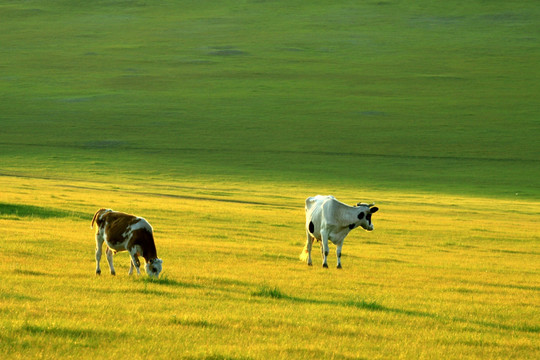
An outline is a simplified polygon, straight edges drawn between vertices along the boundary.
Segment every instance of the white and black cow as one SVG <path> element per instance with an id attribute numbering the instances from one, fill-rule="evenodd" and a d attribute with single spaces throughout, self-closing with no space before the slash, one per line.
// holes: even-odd
<path id="1" fill-rule="evenodd" d="M 128 251 L 131 257 L 131 263 L 129 275 L 133 273 L 134 266 L 140 276 L 140 263 L 138 256 L 142 256 L 146 262 L 146 271 L 149 276 L 158 277 L 162 269 L 162 260 L 158 258 L 153 236 L 153 230 L 150 224 L 143 218 L 103 208 L 97 211 L 93 217 L 91 226 L 93 229 L 94 221 L 97 225 L 96 232 L 96 274 L 101 275 L 100 263 L 103 242 L 107 244 L 106 254 L 112 276 L 116 274 L 113 264 L 113 255 L 120 251 Z"/>
<path id="2" fill-rule="evenodd" d="M 323 267 L 328 268 L 327 257 L 329 253 L 328 240 L 336 245 L 337 263 L 337 268 L 341 269 L 341 251 L 344 240 L 351 230 L 359 226 L 368 231 L 372 231 L 374 227 L 371 220 L 373 214 L 379 210 L 372 204 L 359 203 L 355 206 L 349 206 L 339 201 L 332 196 L 324 196 L 318 195 L 306 199 L 305 209 L 306 213 L 306 229 L 307 237 L 306 244 L 300 256 L 301 261 L 307 261 L 307 265 L 312 265 L 311 251 L 314 240 L 321 241 L 321 249 L 323 260 Z"/>

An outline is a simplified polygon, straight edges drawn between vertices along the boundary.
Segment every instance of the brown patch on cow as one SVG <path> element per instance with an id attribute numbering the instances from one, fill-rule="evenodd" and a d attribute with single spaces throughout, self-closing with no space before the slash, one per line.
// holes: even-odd
<path id="1" fill-rule="evenodd" d="M 133 235 L 131 239 L 127 245 L 128 248 L 131 248 L 138 245 L 142 250 L 144 252 L 140 255 L 145 259 L 147 263 L 151 260 L 157 258 L 157 252 L 152 232 L 151 232 L 146 229 L 140 229 L 133 231 Z"/>
<path id="2" fill-rule="evenodd" d="M 104 230 L 107 235 L 107 242 L 114 246 L 123 242 L 127 239 L 124 235 L 131 227 L 141 221 L 146 221 L 139 217 L 125 213 L 113 211 L 103 214 L 100 218 L 103 223 Z M 157 253 L 152 232 L 150 229 L 143 228 L 132 231 L 131 240 L 126 245 L 126 249 L 129 250 L 138 245 L 142 250 L 144 254 L 138 254 L 145 258 L 146 262 L 148 262 L 152 259 L 157 258 Z"/>
<path id="3" fill-rule="evenodd" d="M 135 216 L 120 212 L 110 212 L 105 214 L 100 218 L 103 223 L 100 227 L 104 227 L 107 235 L 107 240 L 110 244 L 115 245 L 119 243 L 122 243 L 125 239 L 123 235 L 131 225 L 137 223 L 140 219 Z"/>

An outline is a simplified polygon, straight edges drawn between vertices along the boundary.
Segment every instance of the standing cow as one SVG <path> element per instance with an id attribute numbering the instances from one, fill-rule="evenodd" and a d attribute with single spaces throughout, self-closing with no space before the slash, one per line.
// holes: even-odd
<path id="1" fill-rule="evenodd" d="M 307 198 L 305 206 L 306 214 L 306 227 L 307 239 L 306 244 L 300 256 L 301 261 L 307 261 L 307 265 L 312 265 L 311 251 L 313 242 L 315 239 L 322 242 L 321 249 L 323 260 L 322 267 L 328 268 L 327 259 L 329 252 L 328 240 L 336 245 L 337 263 L 337 268 L 341 270 L 341 251 L 343 244 L 345 238 L 351 230 L 359 226 L 368 231 L 372 231 L 374 227 L 371 220 L 372 214 L 379 210 L 372 204 L 359 203 L 355 206 L 349 206 L 339 201 L 332 196 L 324 196 L 319 195 Z"/>
<path id="2" fill-rule="evenodd" d="M 128 251 L 131 257 L 131 263 L 129 275 L 133 273 L 134 266 L 140 276 L 140 262 L 137 256 L 141 255 L 145 259 L 146 263 L 145 269 L 148 275 L 157 278 L 162 270 L 162 260 L 158 258 L 153 236 L 153 230 L 150 224 L 143 218 L 103 208 L 97 211 L 92 220 L 92 229 L 95 222 L 97 224 L 96 235 L 96 274 L 101 275 L 100 263 L 103 242 L 107 244 L 106 254 L 112 276 L 116 274 L 113 264 L 113 255 L 120 251 Z"/>

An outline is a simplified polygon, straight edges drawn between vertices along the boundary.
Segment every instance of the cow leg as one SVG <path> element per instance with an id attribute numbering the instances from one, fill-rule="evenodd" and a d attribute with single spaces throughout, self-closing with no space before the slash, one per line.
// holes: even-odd
<path id="1" fill-rule="evenodd" d="M 310 266 L 312 266 L 312 259 L 311 255 L 313 242 L 314 242 L 314 238 L 309 235 L 308 236 L 308 244 L 307 242 L 308 250 L 308 255 L 307 264 Z"/>
<path id="2" fill-rule="evenodd" d="M 130 269 L 128 274 L 131 275 L 132 275 L 133 271 L 133 267 L 135 267 L 137 271 L 137 274 L 140 275 L 140 262 L 137 255 L 137 251 L 136 249 L 132 249 L 129 251 L 131 258 L 131 264 Z"/>
<path id="3" fill-rule="evenodd" d="M 116 273 L 113 264 L 113 253 L 111 249 L 107 247 L 106 253 L 107 259 L 109 266 L 111 274 L 112 275 L 116 275 Z"/>
<path id="4" fill-rule="evenodd" d="M 312 266 L 312 260 L 311 256 L 312 246 L 314 239 L 309 233 L 307 233 L 307 237 L 306 244 L 303 251 L 305 252 L 301 255 L 301 259 L 307 261 L 307 265 Z"/>
<path id="5" fill-rule="evenodd" d="M 321 246 L 321 251 L 323 259 L 323 264 L 321 265 L 325 268 L 328 268 L 327 259 L 329 253 L 328 236 L 329 235 L 324 232 L 321 232 L 322 243 Z"/>
<path id="6" fill-rule="evenodd" d="M 102 253 L 102 249 L 103 241 L 102 237 L 101 237 L 98 232 L 96 235 L 96 249 L 95 253 L 96 265 L 96 275 L 100 275 L 101 273 L 100 265 L 100 261 Z"/>
<path id="7" fill-rule="evenodd" d="M 343 243 L 341 243 L 335 246 L 338 248 L 336 248 L 337 262 L 337 267 L 338 269 L 342 269 L 341 260 L 341 251 Z"/>

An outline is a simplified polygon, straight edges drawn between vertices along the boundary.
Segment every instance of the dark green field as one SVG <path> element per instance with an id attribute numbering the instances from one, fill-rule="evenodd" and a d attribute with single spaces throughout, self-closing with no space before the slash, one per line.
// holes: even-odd
<path id="1" fill-rule="evenodd" d="M 351 2 L 347 1 L 248 1 L 188 2 L 168 1 L 155 5 L 142 1 L 1 1 L 0 10 L 2 19 L 0 73 L 0 149 L 1 171 L 77 177 L 185 179 L 192 176 L 219 180 L 244 179 L 358 187 L 361 192 L 375 188 L 454 193 L 470 193 L 484 196 L 540 198 L 539 106 L 540 8 L 535 1 L 454 1 L 438 5 L 432 2 L 388 1 Z"/>

